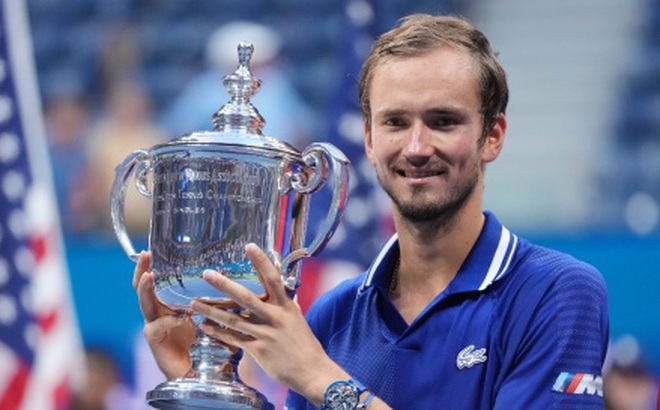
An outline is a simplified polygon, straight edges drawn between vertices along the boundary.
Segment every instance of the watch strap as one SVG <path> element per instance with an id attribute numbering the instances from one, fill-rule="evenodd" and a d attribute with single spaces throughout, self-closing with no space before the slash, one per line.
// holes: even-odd
<path id="1" fill-rule="evenodd" d="M 371 392 L 369 392 L 369 393 L 365 399 L 364 402 L 358 404 L 358 405 L 356 408 L 356 410 L 363 410 L 367 408 L 367 407 L 375 397 L 373 393 Z"/>
<path id="2" fill-rule="evenodd" d="M 348 381 L 348 383 L 353 384 L 357 389 L 358 395 L 370 389 L 367 388 L 367 387 L 356 379 L 354 378 L 350 378 Z"/>

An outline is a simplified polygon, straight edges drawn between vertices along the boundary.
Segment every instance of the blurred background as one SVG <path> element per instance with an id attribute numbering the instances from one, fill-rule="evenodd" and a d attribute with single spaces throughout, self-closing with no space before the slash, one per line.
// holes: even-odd
<path id="1" fill-rule="evenodd" d="M 82 344 L 98 397 L 76 397 L 76 408 L 144 408 L 144 392 L 162 380 L 141 340 L 142 320 L 131 283 L 133 266 L 115 239 L 109 219 L 109 194 L 115 166 L 134 150 L 149 147 L 190 132 L 212 129 L 211 116 L 229 99 L 221 84 L 222 76 L 235 70 L 237 42 L 247 40 L 256 44 L 251 68 L 264 84 L 252 101 L 266 119 L 265 133 L 302 149 L 313 141 L 332 141 L 348 154 L 353 164 L 349 207 L 338 232 L 320 257 L 306 262 L 300 297 L 303 308 L 328 286 L 363 268 L 391 232 L 386 199 L 375 188 L 374 178 L 362 155 L 362 126 L 356 103 L 358 69 L 374 37 L 393 26 L 401 16 L 414 12 L 463 14 L 489 37 L 508 73 L 511 92 L 507 139 L 502 157 L 487 169 L 486 204 L 509 229 L 537 243 L 565 251 L 596 266 L 607 279 L 610 297 L 612 350 L 606 368 L 609 409 L 652 408 L 660 372 L 660 310 L 657 303 L 660 290 L 660 0 L 560 0 L 549 2 L 518 0 L 313 0 L 190 1 L 176 0 L 26 0 L 43 114 L 73 302 Z M 151 203 L 130 187 L 126 221 L 137 248 L 145 247 Z M 282 390 L 246 362 L 246 378 L 279 404 Z M 311 231 L 323 210 L 311 213 Z"/>

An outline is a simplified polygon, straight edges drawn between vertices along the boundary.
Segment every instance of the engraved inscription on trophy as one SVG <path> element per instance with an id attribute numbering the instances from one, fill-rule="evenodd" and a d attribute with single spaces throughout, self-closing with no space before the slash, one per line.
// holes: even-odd
<path id="1" fill-rule="evenodd" d="M 243 254 L 245 245 L 251 241 L 264 246 L 271 245 L 263 242 L 266 237 L 261 233 L 262 228 L 269 223 L 269 210 L 266 204 L 270 195 L 272 172 L 258 163 L 233 159 L 186 158 L 161 161 L 156 170 L 154 180 L 153 209 L 158 218 L 152 219 L 152 231 L 162 240 L 152 245 L 154 266 L 153 270 L 157 273 L 155 286 L 158 297 L 169 305 L 185 309 L 193 297 L 223 299 L 223 295 L 203 280 L 202 275 L 205 269 L 220 270 L 227 276 L 258 293 L 263 293 L 263 289 L 253 268 Z"/>
<path id="2" fill-rule="evenodd" d="M 159 203 L 180 200 L 198 201 L 202 200 L 219 201 L 232 201 L 259 204 L 263 203 L 261 180 L 264 172 L 260 173 L 259 168 L 251 164 L 246 164 L 232 160 L 231 164 L 221 164 L 228 169 L 216 169 L 213 173 L 208 170 L 194 169 L 188 166 L 181 170 L 165 171 L 154 178 L 155 190 L 160 193 L 153 197 L 154 202 Z M 207 209 L 203 206 L 197 206 L 186 205 L 173 208 L 169 211 L 164 208 L 156 209 L 156 215 L 160 215 L 166 212 L 181 213 L 205 213 Z"/>

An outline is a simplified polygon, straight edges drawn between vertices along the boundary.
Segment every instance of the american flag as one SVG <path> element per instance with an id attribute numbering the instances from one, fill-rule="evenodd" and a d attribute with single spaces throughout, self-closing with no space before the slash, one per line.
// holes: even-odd
<path id="1" fill-rule="evenodd" d="M 35 410 L 65 409 L 69 407 L 72 388 L 81 384 L 84 355 L 72 303 L 54 194 L 39 102 L 26 9 L 22 0 L 0 0 L 0 287 L 0 410 L 26 409 Z"/>

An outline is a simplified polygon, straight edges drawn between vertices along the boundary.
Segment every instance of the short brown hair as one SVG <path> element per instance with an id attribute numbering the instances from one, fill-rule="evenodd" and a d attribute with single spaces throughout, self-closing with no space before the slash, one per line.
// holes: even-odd
<path id="1" fill-rule="evenodd" d="M 381 35 L 376 41 L 362 68 L 359 85 L 359 98 L 364 117 L 370 124 L 370 101 L 369 88 L 373 78 L 375 69 L 380 63 L 392 57 L 421 55 L 442 46 L 457 47 L 468 51 L 478 65 L 480 72 L 480 83 L 481 109 L 484 121 L 484 135 L 493 127 L 498 115 L 505 112 L 508 101 L 508 86 L 505 72 L 485 35 L 463 18 L 450 16 L 434 16 L 426 14 L 414 14 L 402 19 L 399 26 Z"/>

